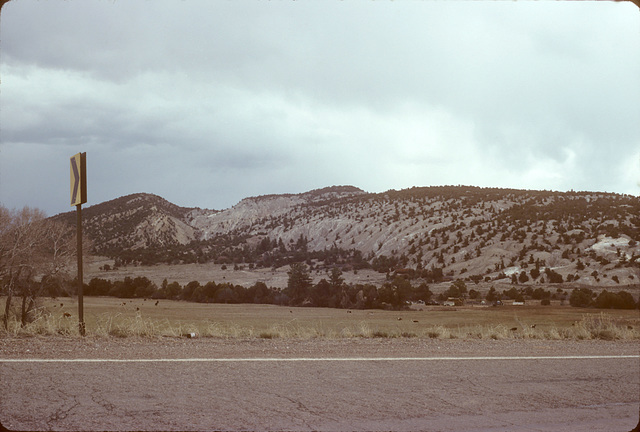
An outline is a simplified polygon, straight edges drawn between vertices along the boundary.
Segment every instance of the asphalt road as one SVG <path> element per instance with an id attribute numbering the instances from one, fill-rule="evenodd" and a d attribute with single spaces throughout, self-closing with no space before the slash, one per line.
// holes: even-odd
<path id="1" fill-rule="evenodd" d="M 70 361 L 0 361 L 0 420 L 6 428 L 17 430 L 294 430 L 345 431 L 357 430 L 388 431 L 631 431 L 638 422 L 640 399 L 640 360 L 637 355 L 606 358 L 599 356 L 563 358 L 562 353 L 554 356 L 491 359 L 469 356 L 442 358 L 384 359 L 392 356 L 362 359 L 333 358 L 314 361 L 291 359 L 234 359 L 150 361 Z"/>

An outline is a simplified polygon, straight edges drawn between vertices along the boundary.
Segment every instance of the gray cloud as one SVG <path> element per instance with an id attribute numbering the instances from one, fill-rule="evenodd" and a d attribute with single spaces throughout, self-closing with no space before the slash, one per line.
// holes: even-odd
<path id="1" fill-rule="evenodd" d="M 256 2 L 249 5 L 232 2 L 106 2 L 24 1 L 9 2 L 2 8 L 0 122 L 0 201 L 11 207 L 29 204 L 53 213 L 68 210 L 68 158 L 79 150 L 88 152 L 90 204 L 135 192 L 154 192 L 180 205 L 225 208 L 246 196 L 303 191 L 334 184 L 352 184 L 373 192 L 412 186 L 451 184 L 566 190 L 602 190 L 639 194 L 640 42 L 637 32 L 638 14 L 631 3 L 447 2 Z"/>

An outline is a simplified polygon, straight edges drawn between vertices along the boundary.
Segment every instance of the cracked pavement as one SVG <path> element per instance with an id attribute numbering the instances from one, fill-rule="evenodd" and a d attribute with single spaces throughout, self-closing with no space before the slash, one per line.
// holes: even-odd
<path id="1" fill-rule="evenodd" d="M 629 431 L 637 424 L 640 401 L 640 358 L 575 359 L 390 361 L 239 362 L 61 363 L 0 362 L 0 384 L 5 391 L 0 402 L 1 423 L 9 429 L 24 430 L 293 430 L 343 431 L 362 430 L 387 431 L 574 431 Z M 475 345 L 438 343 L 448 355 L 508 355 L 513 345 Z M 410 348 L 400 343 L 369 346 L 370 341 L 351 352 L 351 357 L 367 356 L 367 349 L 392 357 L 414 355 L 429 345 Z M 638 353 L 636 345 L 583 345 L 588 354 Z M 529 344 L 520 348 L 528 354 L 563 355 L 562 344 Z M 224 344 L 206 341 L 196 349 L 202 356 L 225 358 Z M 282 357 L 291 341 L 282 341 L 260 346 L 260 358 L 265 356 L 265 346 L 275 347 L 271 357 Z M 307 350 L 307 356 L 326 357 L 321 350 L 314 353 L 312 341 L 294 348 Z M 110 358 L 126 358 L 125 353 L 108 352 Z"/>

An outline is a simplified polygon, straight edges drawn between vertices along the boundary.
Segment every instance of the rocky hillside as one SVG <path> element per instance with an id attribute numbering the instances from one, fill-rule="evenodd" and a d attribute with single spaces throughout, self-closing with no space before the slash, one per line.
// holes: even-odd
<path id="1" fill-rule="evenodd" d="M 103 203 L 88 207 L 82 210 L 84 234 L 93 241 L 94 253 L 103 254 L 109 256 L 116 256 L 125 251 L 139 251 L 176 245 L 186 245 L 196 239 L 198 230 L 188 223 L 187 217 L 194 209 L 181 208 L 155 195 L 139 193 L 122 197 Z M 52 217 L 76 225 L 76 213 L 73 211 Z"/>
<path id="2" fill-rule="evenodd" d="M 273 195 L 246 198 L 232 208 L 218 212 L 198 209 L 189 212 L 188 217 L 189 224 L 198 229 L 202 239 L 206 240 L 214 237 L 236 231 L 240 233 L 252 232 L 254 227 L 264 226 L 265 221 L 287 216 L 294 208 L 309 206 L 322 206 L 343 198 L 363 195 L 366 192 L 351 186 L 338 186 L 311 191 L 295 195 L 291 194 Z"/>
<path id="3" fill-rule="evenodd" d="M 372 194 L 351 186 L 339 186 L 293 195 L 275 195 L 246 198 L 230 209 L 221 211 L 180 208 L 154 195 L 136 194 L 90 207 L 83 211 L 86 234 L 94 240 L 95 253 L 115 257 L 123 264 L 130 262 L 149 264 L 160 262 L 213 262 L 243 265 L 276 267 L 296 261 L 306 261 L 312 265 L 341 266 L 345 269 L 370 267 L 383 272 L 398 272 L 431 280 L 460 278 L 475 281 L 512 280 L 522 283 L 577 282 L 589 285 L 619 286 L 637 284 L 640 277 L 640 198 L 609 193 L 532 191 L 455 186 L 416 188 Z M 56 216 L 73 221 L 74 213 Z"/>

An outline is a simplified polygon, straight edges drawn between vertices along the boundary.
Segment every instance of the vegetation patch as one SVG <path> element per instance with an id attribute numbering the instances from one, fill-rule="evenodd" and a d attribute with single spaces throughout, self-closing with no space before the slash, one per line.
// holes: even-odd
<path id="1" fill-rule="evenodd" d="M 596 310 L 563 306 L 533 307 L 457 307 L 455 311 L 443 311 L 436 307 L 402 311 L 329 309 L 325 308 L 295 308 L 267 305 L 232 305 L 202 304 L 179 301 L 165 301 L 157 306 L 152 302 L 140 300 L 125 303 L 109 298 L 87 298 L 85 302 L 86 329 L 89 336 L 122 338 L 139 337 L 145 338 L 178 337 L 193 334 L 203 338 L 246 339 L 303 339 L 400 338 L 489 340 L 522 339 L 579 340 L 640 340 L 640 318 L 634 310 Z M 10 318 L 7 330 L 0 330 L 0 336 L 37 336 L 60 335 L 78 338 L 77 302 L 69 297 L 57 300 L 43 299 L 36 311 L 34 320 L 23 326 L 19 320 Z"/>

